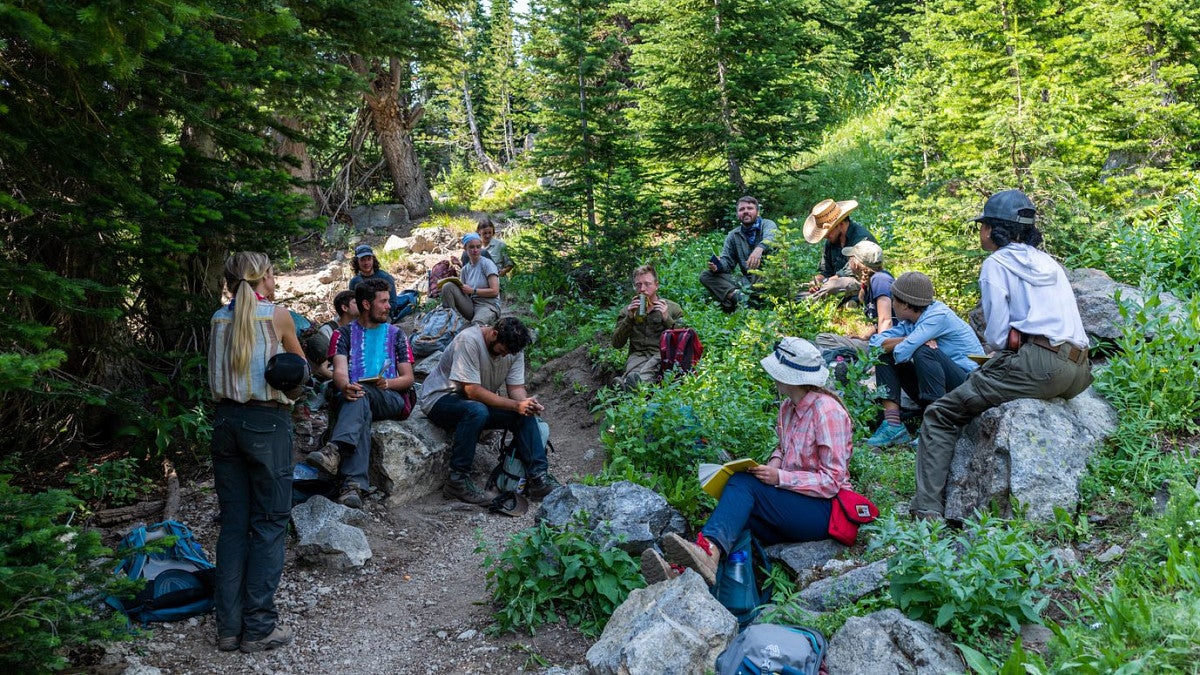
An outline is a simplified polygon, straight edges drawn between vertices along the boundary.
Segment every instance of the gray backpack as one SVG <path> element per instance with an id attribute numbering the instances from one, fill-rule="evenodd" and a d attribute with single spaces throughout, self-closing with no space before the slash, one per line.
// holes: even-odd
<path id="1" fill-rule="evenodd" d="M 826 650 L 826 640 L 819 632 L 811 628 L 787 626 L 772 624 L 753 624 L 740 633 L 717 659 L 716 668 L 718 675 L 758 675 L 762 673 L 781 673 L 787 675 L 818 675 Z"/>

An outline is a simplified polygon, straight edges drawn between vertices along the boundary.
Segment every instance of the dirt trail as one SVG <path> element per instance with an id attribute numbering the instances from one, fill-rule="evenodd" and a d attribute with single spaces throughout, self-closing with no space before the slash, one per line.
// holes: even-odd
<path id="1" fill-rule="evenodd" d="M 113 647 L 93 672 L 118 673 L 135 664 L 159 668 L 164 673 L 190 674 L 213 673 L 491 673 L 540 672 L 546 664 L 568 667 L 581 663 L 591 641 L 565 625 L 545 627 L 535 635 L 486 635 L 491 613 L 477 540 L 501 546 L 509 535 L 534 524 L 536 505 L 520 518 L 488 514 L 484 509 L 443 499 L 439 492 L 402 507 L 390 509 L 374 498 L 363 507 L 371 519 L 364 527 L 374 555 L 362 569 L 344 572 L 298 566 L 291 548 L 277 600 L 282 622 L 295 628 L 295 642 L 286 648 L 255 655 L 217 652 L 215 645 L 215 622 L 212 615 L 154 627 L 153 634 Z M 601 470 L 603 458 L 596 425 L 588 411 L 599 383 L 594 381 L 583 348 L 529 374 L 530 389 L 548 406 L 544 416 L 551 425 L 556 452 L 550 456 L 551 471 L 564 482 Z M 216 499 L 210 483 L 182 505 L 178 518 L 191 527 L 211 555 L 217 538 Z M 282 277 L 281 287 L 305 275 L 305 271 Z M 477 459 L 477 469 L 492 460 Z"/>

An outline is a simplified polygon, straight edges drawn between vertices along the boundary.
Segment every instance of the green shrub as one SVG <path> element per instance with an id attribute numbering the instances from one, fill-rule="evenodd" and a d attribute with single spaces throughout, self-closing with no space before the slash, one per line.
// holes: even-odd
<path id="1" fill-rule="evenodd" d="M 904 523 L 891 515 L 878 521 L 877 535 L 871 540 L 871 550 L 891 546 L 897 550 L 889 563 L 890 593 L 896 605 L 911 618 L 926 621 L 939 628 L 946 627 L 958 638 L 974 637 L 1005 626 L 1016 633 L 1021 623 L 1041 623 L 1041 614 L 1049 601 L 1048 593 L 1060 586 L 1060 565 L 1031 538 L 1027 528 L 1021 521 L 1010 522 L 986 515 L 966 522 L 961 533 L 951 533 L 943 524 L 926 521 Z"/>
<path id="2" fill-rule="evenodd" d="M 589 637 L 594 637 L 602 631 L 609 618 L 631 591 L 644 585 L 637 563 L 624 551 L 618 548 L 602 549 L 587 540 L 584 534 L 591 531 L 584 514 L 579 513 L 571 524 L 562 529 L 553 528 L 544 522 L 511 536 L 502 551 L 495 551 L 481 538 L 475 552 L 485 554 L 482 565 L 486 571 L 487 587 L 498 610 L 493 615 L 495 632 L 525 630 L 534 633 L 539 626 L 563 619 Z"/>
<path id="3" fill-rule="evenodd" d="M 75 495 L 88 502 L 99 502 L 114 506 L 121 506 L 133 502 L 141 494 L 154 487 L 153 481 L 138 475 L 138 461 L 131 456 L 122 459 L 112 460 L 93 465 L 81 464 L 77 467 L 76 472 L 66 477 L 66 482 L 71 486 Z"/>
<path id="4" fill-rule="evenodd" d="M 54 490 L 36 494 L 26 494 L 9 484 L 10 476 L 0 474 L 0 662 L 17 672 L 46 672 L 67 666 L 66 651 L 94 640 L 124 639 L 127 635 L 124 618 L 99 607 L 104 596 L 129 587 L 111 573 L 111 565 L 102 562 L 112 553 L 101 545 L 98 533 L 62 524 L 80 503 L 66 491 Z"/>

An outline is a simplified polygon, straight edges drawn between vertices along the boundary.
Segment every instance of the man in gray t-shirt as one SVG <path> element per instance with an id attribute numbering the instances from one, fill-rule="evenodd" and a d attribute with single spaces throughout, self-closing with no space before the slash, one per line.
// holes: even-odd
<path id="1" fill-rule="evenodd" d="M 449 477 L 443 488 L 444 496 L 475 504 L 489 502 L 492 496 L 474 484 L 469 476 L 479 435 L 483 429 L 507 429 L 516 436 L 518 457 L 525 463 L 527 475 L 526 492 L 530 499 L 541 500 L 560 484 L 548 473 L 548 461 L 535 416 L 545 408 L 525 391 L 523 350 L 532 341 L 529 332 L 521 320 L 507 316 L 491 325 L 469 327 L 457 335 L 443 354 L 437 368 L 426 379 L 419 393 L 419 403 L 422 410 L 433 423 L 453 434 Z"/>

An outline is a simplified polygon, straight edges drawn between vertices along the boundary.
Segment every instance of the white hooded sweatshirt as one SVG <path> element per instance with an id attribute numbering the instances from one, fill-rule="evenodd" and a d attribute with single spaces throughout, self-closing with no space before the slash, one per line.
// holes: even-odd
<path id="1" fill-rule="evenodd" d="M 1082 325 L 1076 301 L 1063 268 L 1046 253 L 1022 243 L 1010 243 L 990 255 L 983 263 L 980 275 L 982 306 L 987 323 L 985 337 L 990 349 L 1002 349 L 1010 327 L 1029 335 L 1042 335 L 1055 345 L 1068 342 L 1080 348 L 1087 348 L 1088 340 Z"/>

